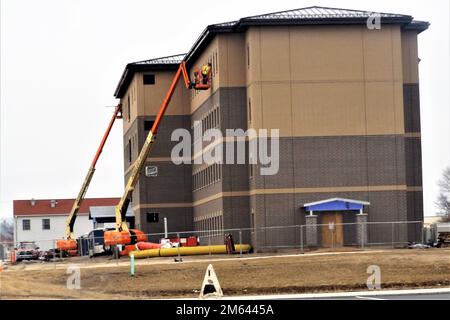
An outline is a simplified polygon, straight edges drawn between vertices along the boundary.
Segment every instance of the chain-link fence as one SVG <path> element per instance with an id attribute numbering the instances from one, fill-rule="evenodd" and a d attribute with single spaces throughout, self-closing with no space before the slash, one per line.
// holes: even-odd
<path id="1" fill-rule="evenodd" d="M 263 227 L 257 228 L 243 228 L 212 230 L 200 230 L 145 234 L 148 241 L 155 244 L 155 248 L 160 244 L 165 244 L 162 248 L 202 247 L 201 254 L 227 253 L 227 250 L 218 250 L 217 245 L 226 245 L 226 238 L 231 239 L 235 246 L 235 253 L 243 254 L 249 251 L 238 245 L 251 245 L 251 253 L 266 252 L 304 252 L 316 250 L 336 251 L 355 250 L 361 250 L 373 248 L 404 248 L 413 243 L 425 243 L 425 237 L 422 221 L 396 221 L 394 222 L 365 222 L 314 224 Z M 97 236 L 82 237 L 77 240 L 77 248 L 71 251 L 62 251 L 57 248 L 57 240 L 38 240 L 31 242 L 9 243 L 0 243 L 0 259 L 6 261 L 10 260 L 10 253 L 15 250 L 15 260 L 33 260 L 56 261 L 73 255 L 90 256 L 110 255 L 114 253 L 113 248 L 105 245 L 103 235 Z M 125 255 L 126 246 L 121 246 L 118 251 Z M 135 245 L 127 247 L 128 252 L 138 249 Z M 185 254 L 178 251 L 178 255 Z"/>

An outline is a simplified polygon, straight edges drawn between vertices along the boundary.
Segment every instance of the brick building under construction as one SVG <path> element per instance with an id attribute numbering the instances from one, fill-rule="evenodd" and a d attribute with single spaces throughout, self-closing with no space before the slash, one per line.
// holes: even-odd
<path id="1" fill-rule="evenodd" d="M 237 21 L 208 25 L 187 54 L 166 57 L 131 63 L 126 66 L 115 92 L 115 97 L 121 100 L 124 118 L 123 125 L 125 172 L 127 178 L 180 62 L 185 60 L 189 69 L 209 62 L 212 66 L 212 85 L 208 91 L 188 91 L 179 83 L 158 133 L 157 141 L 146 164 L 157 167 L 157 176 L 142 175 L 134 191 L 132 204 L 137 228 L 149 233 L 163 232 L 162 217 L 167 217 L 170 231 L 195 230 L 220 230 L 214 234 L 220 242 L 222 229 L 298 225 L 313 223 L 379 221 L 423 221 L 421 150 L 417 35 L 428 28 L 428 22 L 415 21 L 407 15 L 381 13 L 379 28 L 369 28 L 367 20 L 374 16 L 371 12 L 319 7 L 310 7 L 243 18 Z M 192 131 L 194 121 L 201 121 L 203 129 L 218 128 L 225 134 L 225 129 L 280 129 L 280 161 L 278 174 L 265 176 L 260 174 L 259 165 L 239 164 L 173 164 L 170 151 L 177 142 L 170 141 L 173 130 L 183 128 Z M 278 246 L 298 242 L 298 232 L 277 234 L 267 231 L 255 234 L 249 239 L 255 247 Z M 354 243 L 355 231 L 336 228 L 338 245 Z M 417 236 L 418 227 L 397 229 L 396 238 L 407 241 Z M 383 242 L 384 233 L 368 231 L 372 242 Z M 328 237 L 325 229 L 317 233 L 322 245 L 327 245 Z M 150 222 L 155 213 L 159 214 L 159 222 Z"/>

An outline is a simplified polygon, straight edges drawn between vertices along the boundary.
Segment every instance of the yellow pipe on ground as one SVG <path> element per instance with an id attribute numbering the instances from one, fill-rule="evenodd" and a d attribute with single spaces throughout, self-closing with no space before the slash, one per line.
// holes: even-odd
<path id="1" fill-rule="evenodd" d="M 223 254 L 227 253 L 226 245 L 212 245 L 210 246 L 203 246 L 187 247 L 171 248 L 151 249 L 139 251 L 133 251 L 128 254 L 133 254 L 135 259 L 138 259 L 152 257 L 165 257 L 181 255 L 196 255 L 219 254 Z M 235 245 L 235 251 L 238 252 L 248 253 L 252 247 L 246 243 L 242 245 Z"/>

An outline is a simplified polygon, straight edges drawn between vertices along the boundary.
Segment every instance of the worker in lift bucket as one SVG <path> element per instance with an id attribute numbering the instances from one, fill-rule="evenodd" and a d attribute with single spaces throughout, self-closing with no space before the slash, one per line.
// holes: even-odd
<path id="1" fill-rule="evenodd" d="M 202 84 L 206 85 L 207 84 L 209 79 L 209 75 L 211 71 L 211 63 L 209 63 L 204 65 L 203 65 L 201 69 L 202 80 Z"/>

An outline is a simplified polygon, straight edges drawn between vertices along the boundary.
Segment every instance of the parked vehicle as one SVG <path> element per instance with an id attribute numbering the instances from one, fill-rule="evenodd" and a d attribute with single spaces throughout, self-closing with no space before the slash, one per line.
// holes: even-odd
<path id="1" fill-rule="evenodd" d="M 31 241 L 27 242 L 20 242 L 19 246 L 17 249 L 16 256 L 16 260 L 17 262 L 25 260 L 36 260 L 40 258 L 41 253 L 39 250 L 39 248 L 34 241 Z"/>
<path id="2" fill-rule="evenodd" d="M 450 247 L 450 222 L 446 222 L 448 223 L 440 223 L 436 224 L 437 242 L 437 247 Z"/>
<path id="3" fill-rule="evenodd" d="M 63 258 L 69 257 L 66 251 L 65 250 L 61 250 L 57 248 L 55 249 L 50 249 L 42 254 L 41 259 L 45 260 L 46 261 L 50 261 L 54 259 Z"/>
<path id="4" fill-rule="evenodd" d="M 90 231 L 87 237 L 88 241 L 88 245 L 89 257 L 93 257 L 97 255 L 104 254 L 111 254 L 111 247 L 109 246 L 105 246 L 104 235 L 105 231 L 115 230 L 113 229 L 115 228 L 100 228 Z"/>
<path id="5" fill-rule="evenodd" d="M 414 243 L 409 243 L 408 246 L 409 249 L 428 249 L 432 246 L 425 244 L 418 243 L 412 242 Z"/>

